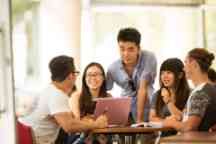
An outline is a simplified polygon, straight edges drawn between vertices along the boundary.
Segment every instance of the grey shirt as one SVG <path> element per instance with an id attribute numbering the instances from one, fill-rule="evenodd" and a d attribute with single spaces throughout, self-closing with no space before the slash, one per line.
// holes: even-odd
<path id="1" fill-rule="evenodd" d="M 118 60 L 111 64 L 108 69 L 107 74 L 107 90 L 111 90 L 113 87 L 114 82 L 123 89 L 121 95 L 124 96 L 131 96 L 133 97 L 137 95 L 137 91 L 141 80 L 147 80 L 149 83 L 148 91 L 148 95 L 151 96 L 153 91 L 153 84 L 155 79 L 156 73 L 156 69 L 157 65 L 156 58 L 154 54 L 148 51 L 144 50 L 142 50 L 140 54 L 139 59 L 137 65 L 136 65 L 132 75 L 132 78 L 129 77 L 125 70 L 121 59 Z M 133 91 L 130 84 L 129 85 L 129 80 L 132 80 L 136 89 L 137 90 Z"/>
<path id="2" fill-rule="evenodd" d="M 198 130 L 203 131 L 208 131 L 210 127 L 216 124 L 216 116 L 215 118 L 216 110 L 216 91 L 215 87 L 209 84 L 205 84 L 202 88 L 192 93 L 189 98 L 187 102 L 186 109 L 186 116 L 192 116 L 194 115 L 202 118 L 201 122 L 199 126 Z"/>
<path id="3" fill-rule="evenodd" d="M 144 80 L 148 81 L 149 84 L 147 94 L 148 92 L 148 97 L 150 101 L 146 101 L 144 111 L 144 121 L 148 121 L 148 118 L 150 106 L 151 96 L 153 92 L 153 84 L 155 79 L 156 73 L 156 69 L 157 65 L 156 58 L 154 54 L 148 51 L 144 50 L 143 49 L 140 53 L 137 65 L 136 65 L 134 70 L 132 74 L 132 78 L 131 79 L 125 70 L 121 59 L 118 60 L 111 64 L 108 69 L 107 74 L 107 90 L 111 90 L 113 88 L 113 84 L 115 83 L 122 89 L 121 96 L 130 96 L 132 97 L 131 108 L 131 112 L 134 119 L 135 120 L 136 119 L 136 115 L 137 91 L 139 89 L 140 81 Z M 131 83 L 132 80 L 132 85 Z"/>
<path id="4" fill-rule="evenodd" d="M 167 118 L 166 117 L 171 115 L 171 114 L 166 104 L 165 103 L 161 109 L 160 109 L 158 113 L 159 115 L 159 117 L 163 118 Z M 156 102 L 159 95 L 158 96 L 159 91 L 158 91 L 154 93 L 152 99 L 151 105 L 151 109 L 154 109 L 156 112 Z"/>

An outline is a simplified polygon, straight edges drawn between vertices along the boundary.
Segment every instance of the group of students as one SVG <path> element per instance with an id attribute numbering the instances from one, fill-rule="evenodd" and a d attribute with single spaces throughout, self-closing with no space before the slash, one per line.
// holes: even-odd
<path id="1" fill-rule="evenodd" d="M 170 58 L 163 62 L 160 68 L 160 88 L 155 94 L 152 102 L 150 114 L 150 121 L 161 121 L 163 124 L 165 126 L 174 128 L 176 131 L 164 133 L 163 132 L 164 136 L 174 134 L 178 131 L 189 131 L 193 130 L 204 131 L 208 131 L 212 128 L 214 128 L 213 125 L 216 124 L 216 120 L 214 116 L 216 109 L 214 105 L 216 104 L 216 82 L 215 84 L 216 72 L 212 69 L 210 67 L 214 58 L 213 54 L 204 49 L 199 48 L 195 48 L 189 52 L 185 60 L 185 66 L 179 59 L 175 58 Z M 187 79 L 192 81 L 194 88 L 192 89 L 189 87 Z"/>
<path id="2" fill-rule="evenodd" d="M 200 48 L 196 48 L 189 51 L 184 62 L 177 58 L 170 58 L 164 61 L 161 66 L 159 76 L 160 89 L 154 92 L 153 86 L 157 70 L 157 62 L 154 54 L 145 50 L 141 50 L 140 44 L 141 38 L 141 34 L 134 28 L 123 28 L 118 32 L 117 40 L 119 47 L 120 59 L 111 64 L 105 74 L 103 67 L 98 63 L 90 63 L 85 69 L 82 78 L 82 83 L 81 90 L 74 91 L 75 82 L 78 72 L 75 67 L 73 58 L 68 56 L 57 56 L 50 61 L 49 66 L 52 82 L 41 92 L 36 109 L 28 116 L 19 119 L 19 121 L 32 127 L 34 135 L 34 139 L 37 144 L 54 144 L 58 135 L 60 127 L 67 133 L 85 132 L 92 129 L 99 128 L 104 128 L 108 125 L 108 120 L 106 116 L 102 115 L 95 120 L 92 116 L 95 106 L 95 98 L 113 97 L 107 91 L 112 89 L 114 82 L 122 88 L 122 96 L 132 96 L 131 111 L 133 121 L 137 123 L 145 121 L 161 121 L 164 126 L 172 127 L 178 131 L 184 131 L 197 130 L 208 131 L 216 122 L 214 115 L 216 112 L 216 87 L 213 83 L 215 80 L 215 72 L 209 69 L 214 59 L 214 55 L 205 49 Z M 98 143 L 107 143 L 107 139 L 100 135 L 97 140 Z M 194 85 L 193 90 L 189 87 L 187 79 L 190 79 Z"/>

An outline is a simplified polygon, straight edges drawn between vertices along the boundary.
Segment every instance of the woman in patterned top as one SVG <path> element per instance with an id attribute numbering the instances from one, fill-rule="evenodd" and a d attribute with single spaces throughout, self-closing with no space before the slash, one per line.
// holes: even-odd
<path id="1" fill-rule="evenodd" d="M 176 119 L 172 119 L 172 118 L 164 120 L 163 124 L 166 126 L 172 127 L 179 131 L 193 131 L 191 130 L 207 131 L 215 122 L 216 124 L 216 117 L 214 116 L 216 113 L 216 90 L 212 85 L 208 84 L 209 79 L 208 78 L 208 71 L 214 59 L 214 54 L 209 52 L 205 49 L 201 48 L 197 48 L 190 50 L 185 60 L 185 68 L 184 68 L 186 75 L 187 78 L 191 80 L 194 85 L 194 88 L 189 97 L 186 106 L 186 110 L 182 121 L 177 121 Z"/>

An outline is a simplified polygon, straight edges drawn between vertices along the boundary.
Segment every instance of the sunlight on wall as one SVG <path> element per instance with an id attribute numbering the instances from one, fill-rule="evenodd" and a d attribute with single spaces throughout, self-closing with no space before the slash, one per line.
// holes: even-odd
<path id="1" fill-rule="evenodd" d="M 71 47 L 71 37 L 68 35 L 70 34 L 66 27 L 64 27 L 66 22 L 67 16 L 68 18 L 70 14 L 64 15 L 66 14 L 64 10 L 62 9 L 66 8 L 66 3 L 64 4 L 60 4 L 59 2 L 50 3 L 50 0 L 46 0 L 41 3 L 40 17 L 41 17 L 40 25 L 41 27 L 40 39 L 41 37 L 40 54 L 41 57 L 40 64 L 42 67 L 41 72 L 42 70 L 42 83 L 46 83 L 50 81 L 49 73 L 48 66 L 49 61 L 55 56 L 64 54 L 69 55 L 71 54 L 73 49 Z M 61 5 L 62 7 L 63 8 L 58 7 Z"/>
<path id="2" fill-rule="evenodd" d="M 129 27 L 135 27 L 141 32 L 142 36 L 141 48 L 154 52 L 158 61 L 158 71 L 161 63 L 166 59 L 172 57 L 178 57 L 183 60 L 186 55 L 187 51 L 195 47 L 202 47 L 203 43 L 202 36 L 202 26 L 200 20 L 200 10 L 193 8 L 161 8 L 163 9 L 155 8 L 143 7 L 143 9 L 132 11 L 132 7 L 129 12 L 124 9 L 122 11 L 120 6 L 117 11 L 113 10 L 108 11 L 107 8 L 104 12 L 100 9 L 95 8 L 95 11 L 93 11 L 93 31 L 92 35 L 93 39 L 93 60 L 99 62 L 103 65 L 105 69 L 113 62 L 119 57 L 118 47 L 116 38 L 120 28 Z M 113 89 L 114 95 L 119 95 L 119 89 L 117 90 Z M 158 88 L 158 77 L 155 82 L 155 87 Z"/>
<path id="3" fill-rule="evenodd" d="M 13 37 L 14 41 L 13 40 L 14 46 L 13 48 L 14 52 L 14 59 L 15 59 L 14 63 L 15 81 L 15 85 L 19 87 L 24 87 L 25 80 L 26 76 L 26 55 L 27 43 L 27 39 L 25 31 L 24 22 L 22 21 L 14 27 L 14 33 Z"/>
<path id="4" fill-rule="evenodd" d="M 64 54 L 73 56 L 78 70 L 82 72 L 86 65 L 91 62 L 94 61 L 101 63 L 106 70 L 112 62 L 119 58 L 119 52 L 116 37 L 120 28 L 127 27 L 135 27 L 141 32 L 142 36 L 141 48 L 154 52 L 158 60 L 158 70 L 162 61 L 170 57 L 178 57 L 183 60 L 188 50 L 195 47 L 203 47 L 204 43 L 203 36 L 203 28 L 201 14 L 201 7 L 155 6 L 135 5 L 137 6 L 125 5 L 99 5 L 85 4 L 81 9 L 80 2 L 69 1 L 65 0 L 64 2 L 56 1 L 50 3 L 50 0 L 41 1 L 39 12 L 39 31 L 38 49 L 39 54 L 37 61 L 40 77 L 33 83 L 26 83 L 25 78 L 27 77 L 26 68 L 27 66 L 25 62 L 26 60 L 27 50 L 27 39 L 24 33 L 21 30 L 25 31 L 21 23 L 15 26 L 14 44 L 17 48 L 15 53 L 22 51 L 20 55 L 15 55 L 15 72 L 19 76 L 15 77 L 18 86 L 31 87 L 35 89 L 39 89 L 38 86 L 42 87 L 50 81 L 50 76 L 47 64 L 53 56 Z M 211 21 L 207 21 L 207 38 L 209 49 L 215 51 L 214 32 L 214 17 L 215 13 L 207 13 L 207 18 L 212 19 Z M 82 73 L 78 80 L 78 87 L 80 86 Z M 158 82 L 156 79 L 155 85 L 157 88 Z"/>

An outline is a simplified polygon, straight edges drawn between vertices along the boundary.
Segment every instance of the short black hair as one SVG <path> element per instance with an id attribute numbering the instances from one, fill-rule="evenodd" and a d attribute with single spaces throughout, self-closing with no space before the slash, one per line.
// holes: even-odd
<path id="1" fill-rule="evenodd" d="M 71 57 L 65 55 L 61 55 L 56 57 L 55 57 L 51 60 L 49 64 L 49 68 L 51 73 L 51 79 L 54 81 L 56 81 L 60 82 L 66 79 L 66 78 L 71 72 L 75 72 L 76 70 L 75 71 L 74 59 Z"/>
<path id="2" fill-rule="evenodd" d="M 120 29 L 120 30 L 117 37 L 117 39 L 118 43 L 120 41 L 122 41 L 127 42 L 125 41 L 133 42 L 138 46 L 140 46 L 141 36 L 140 32 L 136 29 L 134 28 L 129 27 L 127 28 Z"/>

